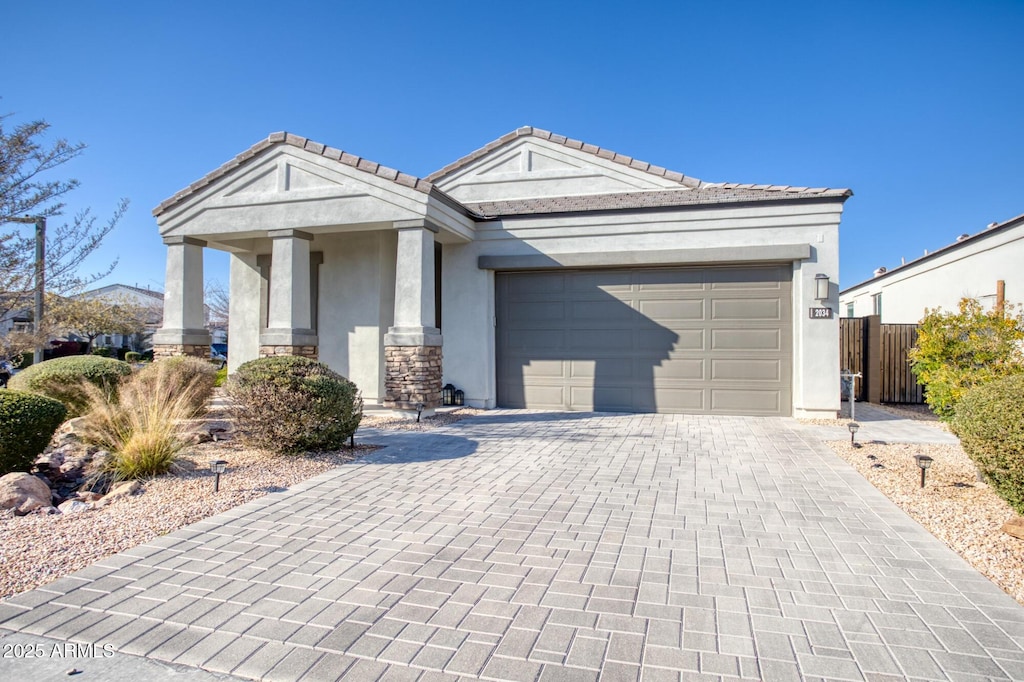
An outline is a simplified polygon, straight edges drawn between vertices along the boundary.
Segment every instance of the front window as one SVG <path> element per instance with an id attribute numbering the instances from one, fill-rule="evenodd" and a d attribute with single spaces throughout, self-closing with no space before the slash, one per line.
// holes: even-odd
<path id="1" fill-rule="evenodd" d="M 852 303 L 848 303 L 846 309 L 847 315 L 845 315 L 849 318 L 855 317 L 854 316 L 854 304 Z"/>
<path id="2" fill-rule="evenodd" d="M 882 294 L 880 293 L 872 296 L 873 310 L 873 314 L 880 316 L 882 315 Z"/>

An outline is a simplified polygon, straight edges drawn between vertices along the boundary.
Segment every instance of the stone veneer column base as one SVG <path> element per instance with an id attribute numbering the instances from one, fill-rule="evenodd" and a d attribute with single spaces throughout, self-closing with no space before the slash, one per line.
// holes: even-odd
<path id="1" fill-rule="evenodd" d="M 154 360 L 171 357 L 182 356 L 189 356 L 207 359 L 211 358 L 210 346 L 203 344 L 154 344 L 153 349 Z"/>
<path id="2" fill-rule="evenodd" d="M 259 349 L 259 356 L 264 357 L 287 356 L 299 356 L 308 358 L 312 360 L 318 360 L 318 346 L 302 345 L 303 346 L 285 345 L 261 345 Z"/>
<path id="3" fill-rule="evenodd" d="M 431 409 L 441 405 L 442 346 L 385 346 L 385 396 L 383 404 L 387 408 L 415 410 L 418 403 L 422 403 L 425 409 Z"/>

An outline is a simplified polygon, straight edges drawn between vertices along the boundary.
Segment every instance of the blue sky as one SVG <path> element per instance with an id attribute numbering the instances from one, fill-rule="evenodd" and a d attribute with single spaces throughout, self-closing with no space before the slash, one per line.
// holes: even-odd
<path id="1" fill-rule="evenodd" d="M 95 271 L 119 256 L 111 281 L 163 288 L 164 253 L 151 208 L 273 131 L 288 130 L 421 177 L 521 125 L 534 125 L 707 180 L 852 188 L 841 226 L 841 287 L 866 279 L 880 264 L 890 267 L 1024 211 L 1024 2 L 976 0 L 960 2 L 514 2 L 123 2 L 5 2 L 0 110 L 15 114 L 6 124 L 43 117 L 56 135 L 88 144 L 87 152 L 62 170 L 83 183 L 69 200 L 69 211 L 89 206 L 102 220 L 124 196 L 132 209 L 89 265 Z M 226 256 L 208 254 L 206 275 L 226 282 Z"/>

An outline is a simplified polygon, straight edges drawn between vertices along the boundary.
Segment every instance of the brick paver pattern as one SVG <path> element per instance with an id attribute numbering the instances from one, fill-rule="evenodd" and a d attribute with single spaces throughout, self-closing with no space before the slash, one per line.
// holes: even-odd
<path id="1" fill-rule="evenodd" d="M 497 411 L 426 433 L 368 434 L 388 446 L 363 459 L 95 564 L 79 573 L 0 603 L 0 627 L 62 639 L 113 645 L 120 651 L 241 676 L 271 680 L 490 679 L 502 680 L 899 679 L 959 680 L 1024 679 L 1024 609 L 916 524 L 793 420 L 698 416 L 561 414 Z"/>

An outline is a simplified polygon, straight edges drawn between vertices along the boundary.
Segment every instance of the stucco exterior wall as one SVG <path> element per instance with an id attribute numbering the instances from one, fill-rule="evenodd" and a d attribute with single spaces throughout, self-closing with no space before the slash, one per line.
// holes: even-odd
<path id="1" fill-rule="evenodd" d="M 882 276 L 855 286 L 843 292 L 840 298 L 840 313 L 848 317 L 848 304 L 854 304 L 853 317 L 859 317 L 874 314 L 872 296 L 882 294 L 882 323 L 918 323 L 927 308 L 941 307 L 946 310 L 955 310 L 960 299 L 964 297 L 978 298 L 988 309 L 994 305 L 998 280 L 1004 280 L 1006 302 L 1021 305 L 1024 301 L 1024 224 L 987 236 L 979 236 L 920 262 L 909 264 Z"/>
<path id="2" fill-rule="evenodd" d="M 479 224 L 476 242 L 458 246 L 445 245 L 443 256 L 444 381 L 463 389 L 470 406 L 493 407 L 496 396 L 495 378 L 494 272 L 478 268 L 478 256 L 518 256 L 587 253 L 606 259 L 621 253 L 623 265 L 630 263 L 628 253 L 689 249 L 772 246 L 782 244 L 809 244 L 811 258 L 794 263 L 794 415 L 834 414 L 839 407 L 838 320 L 809 320 L 808 308 L 826 305 L 814 300 L 815 274 L 826 273 L 834 283 L 838 278 L 838 228 L 842 207 L 838 202 L 679 211 L 527 217 Z M 828 305 L 837 308 L 837 287 L 833 289 Z"/>

